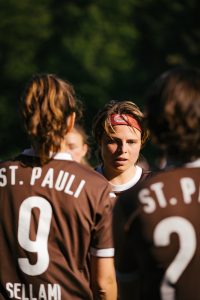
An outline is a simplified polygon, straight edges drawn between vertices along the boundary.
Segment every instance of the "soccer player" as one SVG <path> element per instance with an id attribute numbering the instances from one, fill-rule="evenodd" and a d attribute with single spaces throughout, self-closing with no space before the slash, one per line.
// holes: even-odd
<path id="1" fill-rule="evenodd" d="M 114 238 L 116 250 L 116 267 L 120 290 L 120 300 L 135 299 L 145 300 L 149 299 L 158 300 L 200 300 L 200 286 L 199 282 L 200 272 L 200 70 L 195 68 L 177 68 L 168 71 L 161 75 L 155 82 L 148 96 L 146 108 L 148 123 L 153 140 L 166 155 L 166 164 L 165 169 L 143 182 L 135 189 L 120 196 L 114 209 Z"/>
<path id="2" fill-rule="evenodd" d="M 73 128 L 75 118 L 78 113 L 75 93 L 71 84 L 51 74 L 40 74 L 35 76 L 29 81 L 20 105 L 26 130 L 32 145 L 31 149 L 26 150 L 15 159 L 0 163 L 0 245 L 1 249 L 0 262 L 0 299 L 12 299 L 35 300 L 40 299 L 53 300 L 116 299 L 116 283 L 113 258 L 114 253 L 112 238 L 112 208 L 110 187 L 106 180 L 94 171 L 72 160 L 70 154 L 66 152 L 65 137 Z"/>
<path id="3" fill-rule="evenodd" d="M 88 137 L 85 130 L 83 126 L 79 124 L 75 124 L 75 125 L 72 131 L 67 134 L 65 139 L 66 147 L 68 152 L 71 153 L 73 160 L 74 160 L 85 165 L 90 166 L 88 160 L 90 152 L 89 146 Z"/>
<path id="4" fill-rule="evenodd" d="M 98 112 L 93 121 L 93 134 L 99 148 L 98 149 L 101 165 L 96 168 L 98 172 L 104 175 L 112 187 L 113 192 L 117 195 L 131 188 L 149 176 L 150 172 L 141 168 L 138 164 L 140 157 L 140 151 L 147 139 L 148 133 L 144 123 L 144 116 L 136 104 L 130 101 L 112 101 L 105 105 L 103 109 Z"/>

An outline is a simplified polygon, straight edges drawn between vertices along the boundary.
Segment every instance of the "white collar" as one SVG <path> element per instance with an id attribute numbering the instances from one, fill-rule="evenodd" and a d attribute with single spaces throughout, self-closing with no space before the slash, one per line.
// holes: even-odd
<path id="1" fill-rule="evenodd" d="M 196 160 L 185 163 L 170 161 L 168 161 L 166 160 L 165 166 L 162 167 L 161 170 L 165 170 L 164 171 L 169 169 L 176 168 L 186 167 L 187 168 L 199 168 L 200 166 L 200 158 L 197 158 Z"/>
<path id="2" fill-rule="evenodd" d="M 70 153 L 66 152 L 59 152 L 55 154 L 52 158 L 52 159 L 61 160 L 72 160 L 72 157 Z M 35 152 L 32 148 L 28 149 L 25 149 L 22 153 L 23 155 L 32 156 L 37 156 Z"/>
<path id="3" fill-rule="evenodd" d="M 127 182 L 123 184 L 119 185 L 115 185 L 111 183 L 110 184 L 112 188 L 112 191 L 115 192 L 121 192 L 127 190 L 133 186 L 140 180 L 142 173 L 142 168 L 136 165 L 136 171 L 134 176 Z M 95 170 L 103 175 L 103 171 L 102 166 L 98 166 Z"/>
<path id="4" fill-rule="evenodd" d="M 197 160 L 190 162 L 186 163 L 185 166 L 191 168 L 195 168 L 200 167 L 200 158 L 197 159 Z"/>
<path id="5" fill-rule="evenodd" d="M 136 166 L 136 171 L 134 176 L 127 182 L 123 184 L 119 185 L 115 185 L 111 183 L 110 182 L 113 192 L 120 192 L 125 191 L 132 187 L 140 180 L 142 173 L 142 168 L 138 166 Z"/>

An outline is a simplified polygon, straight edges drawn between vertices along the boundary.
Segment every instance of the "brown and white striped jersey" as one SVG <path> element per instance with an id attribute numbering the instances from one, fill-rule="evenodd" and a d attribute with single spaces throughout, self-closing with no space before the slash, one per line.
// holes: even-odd
<path id="1" fill-rule="evenodd" d="M 114 253 L 112 237 L 112 216 L 111 191 L 108 183 L 104 178 L 89 168 L 70 160 L 69 154 L 59 153 L 48 163 L 41 167 L 35 157 L 23 154 L 14 160 L 0 163 L 0 217 L 1 221 L 0 232 L 0 246 L 1 250 L 0 261 L 0 285 L 1 290 L 0 299 L 16 299 L 31 300 L 41 299 L 50 300 L 93 299 L 90 285 L 89 252 L 93 255 L 104 257 L 112 257 Z"/>

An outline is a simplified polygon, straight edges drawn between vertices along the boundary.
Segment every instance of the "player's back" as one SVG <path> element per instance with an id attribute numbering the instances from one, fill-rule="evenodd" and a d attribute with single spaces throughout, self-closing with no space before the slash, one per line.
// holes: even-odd
<path id="1" fill-rule="evenodd" d="M 126 253 L 128 259 L 122 258 L 122 272 L 132 272 L 139 271 L 140 276 L 141 290 L 140 299 L 169 300 L 200 300 L 200 287 L 199 283 L 200 269 L 200 167 L 190 168 L 183 168 L 169 170 L 158 174 L 143 183 L 139 190 L 128 192 L 118 203 L 118 211 L 122 209 L 127 221 L 125 226 L 127 235 L 129 240 L 129 247 Z"/>
<path id="2" fill-rule="evenodd" d="M 0 213 L 1 217 L 0 238 L 1 249 L 0 266 L 0 279 L 3 299 L 45 299 L 49 300 L 92 299 L 92 295 L 90 287 L 90 280 L 88 258 L 88 254 L 90 247 L 102 249 L 112 248 L 112 239 L 107 226 L 110 226 L 108 215 L 111 208 L 109 197 L 110 188 L 103 178 L 88 168 L 74 162 L 60 159 L 54 159 L 42 167 L 38 164 L 36 158 L 22 155 L 16 161 L 0 162 Z"/>

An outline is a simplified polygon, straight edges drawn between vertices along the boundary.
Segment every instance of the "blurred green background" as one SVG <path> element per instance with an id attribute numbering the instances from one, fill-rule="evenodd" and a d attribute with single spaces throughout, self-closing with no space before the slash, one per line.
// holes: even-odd
<path id="1" fill-rule="evenodd" d="M 38 0 L 34 1 L 22 0 L 0 0 L 0 62 L 1 70 L 0 85 L 1 89 L 0 98 L 0 158 L 3 159 L 13 155 L 29 145 L 23 130 L 18 111 L 18 101 L 25 85 L 34 72 L 49 72 L 69 80 L 74 86 L 79 99 L 83 101 L 86 110 L 85 124 L 88 134 L 90 134 L 91 122 L 94 115 L 106 102 L 112 99 L 125 100 L 134 100 L 143 110 L 145 93 L 152 82 L 161 72 L 178 65 L 200 66 L 200 2 L 196 0 L 171 1 L 167 0 L 99 0 L 95 1 L 85 0 Z M 149 144 L 144 148 L 143 153 L 149 161 L 153 160 L 154 152 Z"/>

